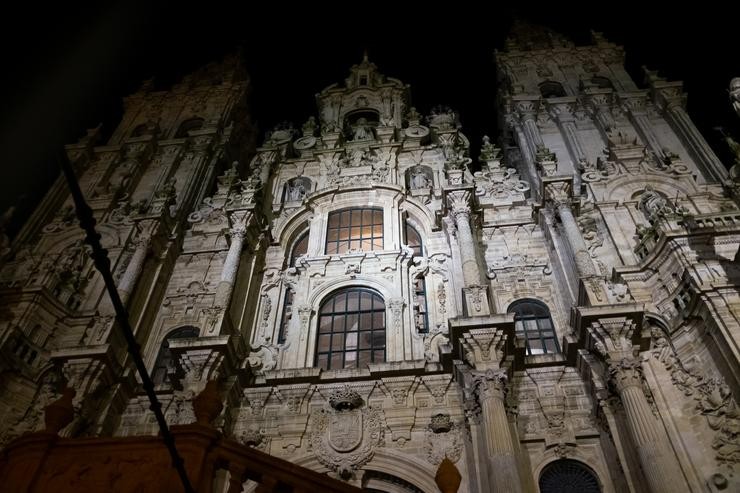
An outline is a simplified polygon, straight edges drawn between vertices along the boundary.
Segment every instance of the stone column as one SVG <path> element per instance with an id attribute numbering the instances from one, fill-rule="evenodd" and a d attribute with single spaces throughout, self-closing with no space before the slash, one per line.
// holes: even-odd
<path id="1" fill-rule="evenodd" d="M 728 176 L 726 169 L 696 127 L 684 108 L 685 102 L 685 95 L 682 91 L 682 82 L 667 82 L 659 80 L 650 84 L 653 90 L 655 101 L 669 123 L 686 144 L 697 163 L 702 169 L 707 180 L 722 183 Z"/>
<path id="2" fill-rule="evenodd" d="M 611 110 L 611 106 L 613 101 L 612 89 L 590 89 L 585 91 L 588 96 L 587 100 L 590 106 L 596 120 L 600 125 L 604 135 L 616 126 Z"/>
<path id="3" fill-rule="evenodd" d="M 663 159 L 665 154 L 655 134 L 652 129 L 652 126 L 647 115 L 647 93 L 643 91 L 636 92 L 624 93 L 619 94 L 619 98 L 628 112 L 634 125 L 642 137 L 644 138 L 647 145 L 659 158 Z"/>
<path id="4" fill-rule="evenodd" d="M 141 232 L 134 241 L 135 249 L 133 254 L 118 284 L 118 290 L 120 298 L 125 307 L 141 274 L 146 258 L 147 253 L 151 242 L 151 233 L 147 232 Z"/>
<path id="5" fill-rule="evenodd" d="M 227 310 L 235 282 L 239 266 L 240 258 L 243 247 L 246 230 L 244 223 L 240 222 L 230 230 L 231 243 L 224 264 L 218 286 L 217 286 L 214 306 Z"/>
<path id="6" fill-rule="evenodd" d="M 552 112 L 560 127 L 561 132 L 569 150 L 573 162 L 574 172 L 574 193 L 580 196 L 581 173 L 586 163 L 587 159 L 578 135 L 574 120 L 575 102 L 575 97 L 570 101 L 550 104 Z"/>
<path id="7" fill-rule="evenodd" d="M 519 477 L 515 445 L 511 432 L 504 403 L 507 381 L 507 377 L 504 371 L 488 370 L 485 374 L 475 376 L 474 381 L 474 388 L 481 407 L 481 424 L 485 438 L 485 445 L 488 458 L 488 476 L 490 491 L 504 493 L 521 492 L 521 482 Z"/>
<path id="8" fill-rule="evenodd" d="M 594 276 L 596 273 L 594 266 L 571 207 L 571 201 L 569 195 L 569 185 L 565 182 L 556 182 L 548 185 L 546 191 L 548 198 L 557 210 L 563 227 L 564 232 L 574 257 L 577 272 L 580 278 Z"/>
<path id="9" fill-rule="evenodd" d="M 624 407 L 628 426 L 634 444 L 637 449 L 639 459 L 650 490 L 652 493 L 686 491 L 688 487 L 662 424 L 658 422 L 654 416 L 643 391 L 642 382 L 642 368 L 640 360 L 631 356 L 609 362 L 609 375 L 611 383 L 615 386 Z"/>
<path id="10" fill-rule="evenodd" d="M 475 244 L 470 223 L 470 216 L 471 212 L 469 204 L 470 196 L 470 192 L 466 191 L 450 193 L 448 197 L 451 213 L 457 228 L 457 237 L 461 254 L 464 283 L 465 287 L 481 285 L 481 278 L 477 258 Z"/>
<path id="11" fill-rule="evenodd" d="M 521 122 L 525 136 L 528 142 L 531 155 L 534 160 L 538 149 L 544 147 L 544 142 L 538 128 L 536 123 L 538 108 L 538 99 L 529 99 L 527 100 L 520 100 L 515 102 L 515 110 Z"/>

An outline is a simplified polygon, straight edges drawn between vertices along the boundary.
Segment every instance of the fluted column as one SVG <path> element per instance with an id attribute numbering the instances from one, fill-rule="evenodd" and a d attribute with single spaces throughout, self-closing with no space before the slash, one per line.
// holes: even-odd
<path id="1" fill-rule="evenodd" d="M 225 310 L 228 306 L 236 279 L 239 266 L 240 258 L 244 243 L 244 239 L 246 234 L 246 228 L 244 224 L 240 223 L 233 227 L 230 231 L 231 243 L 223 267 L 219 283 L 217 287 L 214 305 Z"/>
<path id="2" fill-rule="evenodd" d="M 484 431 L 486 451 L 488 458 L 488 476 L 490 491 L 505 493 L 521 491 L 521 483 L 518 472 L 515 444 L 511 432 L 504 403 L 507 381 L 507 377 L 504 371 L 488 370 L 485 374 L 476 376 L 474 380 L 474 387 L 481 409 L 481 425 Z"/>
<path id="3" fill-rule="evenodd" d="M 515 108 L 516 112 L 519 117 L 525 136 L 529 145 L 530 154 L 534 160 L 538 149 L 544 147 L 544 142 L 536 123 L 538 108 L 538 100 L 521 100 L 515 102 Z"/>
<path id="4" fill-rule="evenodd" d="M 463 276 L 465 286 L 476 286 L 480 284 L 481 280 L 476 251 L 475 244 L 470 223 L 470 216 L 471 212 L 469 204 L 470 192 L 456 192 L 449 197 L 451 212 L 453 218 L 457 229 L 457 237 L 461 255 Z"/>
<path id="5" fill-rule="evenodd" d="M 554 103 L 550 105 L 552 111 L 560 127 L 564 139 L 566 143 L 572 159 L 574 170 L 574 193 L 578 195 L 580 190 L 581 178 L 581 172 L 587 160 L 582 143 L 580 142 L 574 120 L 575 102 L 574 97 L 573 100 L 564 102 Z"/>
<path id="6" fill-rule="evenodd" d="M 665 154 L 655 134 L 652 129 L 652 125 L 647 115 L 647 93 L 641 90 L 640 92 L 620 93 L 619 97 L 631 118 L 634 125 L 644 139 L 648 147 L 660 158 L 664 158 Z"/>
<path id="7" fill-rule="evenodd" d="M 642 384 L 642 369 L 640 360 L 633 357 L 627 357 L 609 363 L 609 376 L 619 395 L 625 410 L 628 427 L 650 490 L 652 493 L 686 491 L 688 487 L 673 450 L 663 427 L 655 418 L 644 394 Z"/>
<path id="8" fill-rule="evenodd" d="M 587 100 L 590 106 L 596 120 L 600 125 L 604 135 L 616 126 L 611 110 L 611 106 L 613 102 L 613 95 L 611 89 L 590 89 L 585 92 L 588 96 Z"/>
<path id="9" fill-rule="evenodd" d="M 134 252 L 118 285 L 118 290 L 120 298 L 123 304 L 126 305 L 141 274 L 146 258 L 147 253 L 151 242 L 151 233 L 147 232 L 143 232 L 134 240 L 135 248 Z"/>
<path id="10" fill-rule="evenodd" d="M 580 278 L 594 276 L 596 272 L 585 242 L 572 210 L 568 184 L 564 182 L 550 183 L 546 189 L 547 197 L 553 206 L 557 209 L 565 235 L 569 244 L 575 260 L 576 269 Z"/>
<path id="11" fill-rule="evenodd" d="M 707 180 L 721 183 L 728 177 L 726 169 L 694 124 L 684 107 L 685 101 L 685 96 L 682 91 L 680 82 L 665 82 L 659 81 L 652 84 L 656 103 L 663 112 L 670 125 L 688 145 L 687 147 L 703 170 Z"/>

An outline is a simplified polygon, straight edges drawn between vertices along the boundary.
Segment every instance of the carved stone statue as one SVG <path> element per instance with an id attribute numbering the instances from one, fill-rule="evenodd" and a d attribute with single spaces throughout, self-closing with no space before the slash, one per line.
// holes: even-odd
<path id="1" fill-rule="evenodd" d="M 639 207 L 645 215 L 648 220 L 652 221 L 674 212 L 667 199 L 654 190 L 652 186 L 648 184 L 639 199 Z"/>
<path id="2" fill-rule="evenodd" d="M 370 140 L 375 139 L 369 124 L 366 118 L 362 117 L 357 120 L 357 121 L 353 128 L 353 141 L 357 141 Z"/>
<path id="3" fill-rule="evenodd" d="M 431 185 L 429 179 L 423 169 L 419 167 L 416 167 L 412 169 L 410 180 L 410 185 L 411 189 L 416 189 L 427 188 Z"/>
<path id="4" fill-rule="evenodd" d="M 298 179 L 289 182 L 288 192 L 287 196 L 289 201 L 300 201 L 305 197 L 306 193 L 306 189 L 304 184 L 302 180 Z"/>
<path id="5" fill-rule="evenodd" d="M 730 97 L 734 109 L 738 116 L 740 116 L 740 77 L 736 77 L 731 80 L 729 89 Z"/>

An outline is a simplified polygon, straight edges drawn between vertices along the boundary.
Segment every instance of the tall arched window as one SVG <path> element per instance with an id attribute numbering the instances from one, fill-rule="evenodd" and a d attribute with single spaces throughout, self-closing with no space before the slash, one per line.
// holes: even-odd
<path id="1" fill-rule="evenodd" d="M 186 326 L 177 329 L 168 334 L 163 341 L 158 354 L 152 373 L 152 380 L 155 385 L 163 384 L 166 381 L 168 376 L 174 372 L 175 366 L 174 358 L 169 347 L 170 341 L 177 339 L 197 338 L 199 334 L 199 329 L 191 326 Z"/>
<path id="2" fill-rule="evenodd" d="M 542 98 L 562 97 L 567 96 L 563 87 L 559 82 L 551 81 L 545 81 L 540 84 L 539 87 Z"/>
<path id="3" fill-rule="evenodd" d="M 201 129 L 203 125 L 204 121 L 202 118 L 195 117 L 186 120 L 181 123 L 174 137 L 175 138 L 184 138 L 188 136 L 188 132 Z"/>
<path id="4" fill-rule="evenodd" d="M 412 304 L 414 315 L 414 321 L 417 331 L 421 333 L 427 333 L 429 325 L 426 294 L 425 277 L 421 275 L 411 280 L 413 287 L 413 300 Z M 423 245 L 421 236 L 413 226 L 406 222 L 405 227 L 406 243 L 414 252 L 414 256 L 423 256 Z"/>
<path id="5" fill-rule="evenodd" d="M 578 461 L 567 459 L 561 459 L 548 464 L 543 470 L 540 476 L 539 483 L 540 493 L 566 493 L 570 492 L 589 493 L 600 493 L 601 490 L 598 479 L 591 469 Z"/>
<path id="6" fill-rule="evenodd" d="M 372 362 L 384 362 L 386 338 L 385 327 L 385 306 L 382 297 L 374 291 L 364 288 L 348 288 L 337 292 L 322 303 L 319 314 L 316 365 L 322 369 L 361 368 Z"/>
<path id="7" fill-rule="evenodd" d="M 383 210 L 374 208 L 355 208 L 331 212 L 328 217 L 328 224 L 326 244 L 326 254 L 341 254 L 351 250 L 357 250 L 370 251 L 383 249 Z"/>
<path id="8" fill-rule="evenodd" d="M 283 308 L 281 318 L 281 323 L 278 334 L 278 344 L 284 343 L 286 339 L 287 329 L 292 316 L 292 310 L 294 299 L 294 291 L 286 286 L 283 304 Z M 307 253 L 309 233 L 309 231 L 305 231 L 294 244 L 289 257 L 289 266 L 294 268 L 297 258 Z"/>
<path id="9" fill-rule="evenodd" d="M 527 355 L 548 354 L 561 352 L 560 351 L 550 313 L 546 305 L 538 301 L 529 299 L 525 299 L 514 302 L 510 307 L 508 311 L 515 314 L 515 325 L 516 335 L 525 335 L 526 343 Z"/>

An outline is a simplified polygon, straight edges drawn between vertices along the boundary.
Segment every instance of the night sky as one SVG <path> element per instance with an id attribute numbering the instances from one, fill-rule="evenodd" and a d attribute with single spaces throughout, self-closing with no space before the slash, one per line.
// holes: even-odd
<path id="1" fill-rule="evenodd" d="M 314 94 L 333 82 L 343 82 L 351 65 L 359 62 L 365 49 L 381 72 L 411 85 L 412 102 L 422 114 L 437 104 L 448 104 L 460 113 L 464 133 L 477 145 L 484 134 L 496 134 L 495 99 L 496 82 L 493 49 L 502 48 L 506 32 L 514 17 L 551 27 L 580 44 L 588 43 L 590 29 L 603 32 L 608 39 L 626 47 L 628 71 L 641 86 L 643 64 L 671 80 L 683 80 L 688 94 L 688 111 L 723 162 L 730 163 L 730 157 L 714 126 L 724 126 L 740 140 L 740 119 L 732 111 L 727 92 L 730 78 L 740 75 L 740 18 L 725 7 L 703 11 L 681 8 L 650 11 L 641 6 L 599 2 L 593 8 L 553 2 L 545 9 L 465 5 L 455 2 L 432 7 L 432 2 L 382 5 L 377 2 L 347 2 L 335 4 L 338 14 L 322 15 L 329 4 L 311 1 L 296 9 L 286 2 L 256 6 L 246 1 L 236 5 L 209 2 L 173 4 L 171 9 L 134 2 L 102 2 L 74 12 L 64 5 L 43 8 L 28 1 L 14 17 L 5 15 L 5 29 L 0 32 L 4 55 L 4 108 L 0 115 L 0 212 L 15 203 L 20 207 L 10 231 L 30 213 L 58 174 L 58 156 L 64 144 L 72 143 L 101 121 L 106 138 L 120 119 L 122 98 L 136 91 L 142 80 L 155 77 L 156 88 L 163 89 L 191 71 L 242 46 L 253 85 L 252 112 L 262 134 L 280 121 L 289 120 L 299 127 L 315 110 Z"/>

